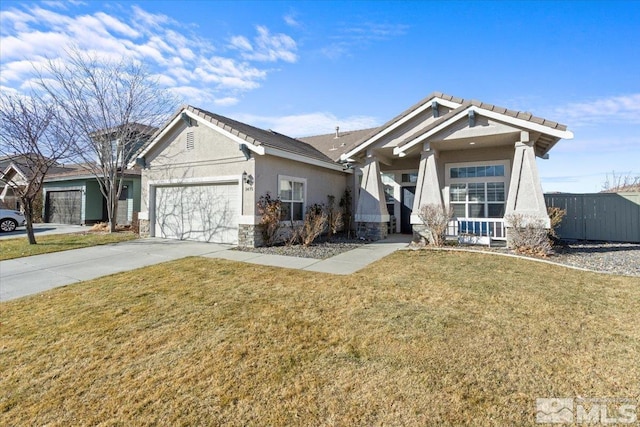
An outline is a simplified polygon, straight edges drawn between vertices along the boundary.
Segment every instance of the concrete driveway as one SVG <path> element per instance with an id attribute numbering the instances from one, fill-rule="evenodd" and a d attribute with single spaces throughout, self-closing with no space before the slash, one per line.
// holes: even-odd
<path id="1" fill-rule="evenodd" d="M 228 250 L 233 246 L 197 242 L 156 239 L 141 239 L 116 244 L 91 247 L 9 260 L 0 262 L 0 301 L 5 301 L 45 291 L 53 288 L 142 267 L 191 256 L 200 256 Z"/>
<path id="2" fill-rule="evenodd" d="M 77 233 L 87 231 L 91 228 L 87 226 L 76 225 L 60 224 L 40 223 L 38 224 L 34 224 L 34 234 L 36 238 L 43 235 Z M 21 237 L 26 237 L 26 227 L 22 226 L 11 232 L 6 232 L 0 233 L 0 240 Z"/>

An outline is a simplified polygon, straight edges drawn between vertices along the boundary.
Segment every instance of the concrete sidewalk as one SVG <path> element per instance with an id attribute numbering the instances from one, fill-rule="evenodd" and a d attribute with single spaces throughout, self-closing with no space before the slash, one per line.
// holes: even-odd
<path id="1" fill-rule="evenodd" d="M 231 251 L 217 252 L 203 255 L 204 257 L 219 258 L 256 264 L 334 274 L 345 275 L 351 274 L 384 257 L 400 249 L 407 247 L 410 241 L 410 236 L 402 235 L 393 235 L 384 240 L 366 244 L 360 247 L 324 260 L 316 259 L 238 251 Z"/>
<path id="2" fill-rule="evenodd" d="M 368 244 L 325 260 L 253 253 L 231 250 L 233 246 L 219 244 L 149 238 L 106 245 L 33 256 L 0 262 L 0 301 L 5 301 L 41 292 L 58 287 L 151 265 L 191 256 L 204 256 L 271 266 L 335 274 L 350 274 L 372 263 L 397 250 L 407 246 L 409 240 L 409 236 L 393 236 L 388 239 L 378 242 Z"/>

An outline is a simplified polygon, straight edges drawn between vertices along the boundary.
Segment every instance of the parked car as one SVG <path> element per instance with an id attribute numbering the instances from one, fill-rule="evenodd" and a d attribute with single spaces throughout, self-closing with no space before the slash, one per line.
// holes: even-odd
<path id="1" fill-rule="evenodd" d="M 0 232 L 8 232 L 13 231 L 19 226 L 25 225 L 26 221 L 24 214 L 18 211 L 4 209 L 0 209 Z"/>

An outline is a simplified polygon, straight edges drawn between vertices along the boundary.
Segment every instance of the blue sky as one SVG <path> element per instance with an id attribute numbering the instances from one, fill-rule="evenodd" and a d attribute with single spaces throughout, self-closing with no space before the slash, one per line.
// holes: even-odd
<path id="1" fill-rule="evenodd" d="M 163 84 L 177 94 L 184 102 L 264 128 L 270 128 L 295 137 L 332 132 L 337 124 L 344 130 L 370 127 L 382 124 L 432 92 L 439 91 L 466 99 L 473 99 L 523 111 L 566 124 L 576 138 L 562 141 L 550 152 L 550 159 L 538 161 L 544 191 L 599 192 L 607 174 L 640 176 L 640 2 L 578 2 L 446 2 L 317 2 L 91 1 L 4 1 L 0 2 L 0 85 L 3 91 L 22 91 L 29 87 L 32 68 L 48 57 L 62 56 L 65 46 L 73 45 L 106 56 L 131 55 L 147 63 Z"/>

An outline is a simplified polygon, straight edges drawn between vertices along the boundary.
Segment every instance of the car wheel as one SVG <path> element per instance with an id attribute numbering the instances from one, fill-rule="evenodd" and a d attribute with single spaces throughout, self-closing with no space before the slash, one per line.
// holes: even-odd
<path id="1" fill-rule="evenodd" d="M 15 230 L 18 225 L 18 223 L 14 220 L 10 218 L 5 218 L 7 219 L 2 219 L 0 222 L 0 231 L 5 232 L 10 232 Z"/>

